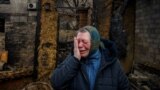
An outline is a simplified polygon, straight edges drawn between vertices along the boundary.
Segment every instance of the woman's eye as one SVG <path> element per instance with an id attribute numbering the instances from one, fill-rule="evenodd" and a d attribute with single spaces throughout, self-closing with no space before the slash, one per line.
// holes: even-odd
<path id="1" fill-rule="evenodd" d="M 89 42 L 84 42 L 86 44 Z"/>

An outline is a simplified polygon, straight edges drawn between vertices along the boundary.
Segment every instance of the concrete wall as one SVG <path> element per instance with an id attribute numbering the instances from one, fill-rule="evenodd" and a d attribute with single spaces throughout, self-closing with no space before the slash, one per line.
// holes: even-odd
<path id="1" fill-rule="evenodd" d="M 35 40 L 36 22 L 37 22 L 36 19 L 37 11 L 31 11 L 27 10 L 27 6 L 29 2 L 32 3 L 37 3 L 37 0 L 10 0 L 10 3 L 8 4 L 0 4 L 0 16 L 4 18 L 5 20 L 5 33 L 4 31 L 5 37 L 5 48 L 8 52 L 9 57 L 8 58 L 8 64 L 12 65 L 16 65 L 18 67 L 24 67 L 33 66 L 34 51 L 35 45 Z"/>
<path id="2" fill-rule="evenodd" d="M 158 0 L 136 0 L 136 10 L 135 33 L 135 59 L 136 63 L 141 64 L 143 64 L 147 66 L 155 68 L 159 70 L 160 70 L 160 11 L 160 1 Z"/>
<path id="3" fill-rule="evenodd" d="M 0 49 L 2 44 L 2 48 L 8 51 L 8 64 L 6 65 L 10 64 L 12 68 L 12 70 L 10 68 L 8 72 L 6 71 L 1 71 L 1 79 L 0 86 L 2 90 L 19 90 L 21 89 L 29 83 L 32 82 L 32 79 L 27 73 L 31 67 L 32 70 L 34 58 L 35 39 L 35 35 L 37 23 L 36 19 L 37 13 L 37 11 L 28 11 L 27 8 L 27 3 L 31 1 L 36 3 L 38 1 L 36 0 L 10 0 L 10 3 L 8 4 L 0 4 L 0 17 L 5 19 L 5 30 L 4 32 L 0 34 Z M 27 70 L 22 74 L 25 76 L 20 76 L 19 72 L 25 70 Z M 3 79 L 7 77 L 5 76 L 9 76 L 8 79 Z M 31 72 L 28 74 L 32 74 Z M 11 71 L 13 70 L 15 70 L 15 71 Z M 13 78 L 17 77 L 16 78 L 16 79 Z M 1 43 L 4 42 L 3 44 Z M 23 77 L 26 76 L 28 77 Z M 19 78 L 22 77 L 24 78 Z"/>
<path id="4" fill-rule="evenodd" d="M 27 13 L 26 8 L 27 10 L 27 1 L 29 0 L 10 0 L 10 4 L 1 4 L 0 7 L 1 7 L 0 10 L 1 12 L 6 13 Z"/>

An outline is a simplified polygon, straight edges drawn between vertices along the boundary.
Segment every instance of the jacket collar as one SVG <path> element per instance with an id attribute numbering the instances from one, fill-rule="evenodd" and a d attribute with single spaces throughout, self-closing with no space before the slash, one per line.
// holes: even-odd
<path id="1" fill-rule="evenodd" d="M 105 50 L 101 51 L 102 56 L 101 54 L 102 58 L 101 56 L 101 62 L 99 71 L 103 70 L 105 68 L 110 65 L 114 63 L 117 59 L 116 57 L 109 57 L 106 50 Z"/>
<path id="2" fill-rule="evenodd" d="M 101 56 L 101 61 L 100 70 L 101 70 L 106 67 L 114 63 L 117 59 L 117 51 L 115 43 L 111 42 L 113 41 L 101 39 L 102 44 L 103 42 L 104 48 L 100 48 L 101 55 L 102 57 Z"/>

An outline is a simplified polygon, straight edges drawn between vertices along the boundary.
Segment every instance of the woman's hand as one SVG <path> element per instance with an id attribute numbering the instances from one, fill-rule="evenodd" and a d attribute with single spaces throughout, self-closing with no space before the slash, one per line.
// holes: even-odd
<path id="1" fill-rule="evenodd" d="M 76 37 L 74 37 L 74 57 L 76 57 L 79 61 L 81 58 L 80 52 L 78 46 L 78 41 Z"/>

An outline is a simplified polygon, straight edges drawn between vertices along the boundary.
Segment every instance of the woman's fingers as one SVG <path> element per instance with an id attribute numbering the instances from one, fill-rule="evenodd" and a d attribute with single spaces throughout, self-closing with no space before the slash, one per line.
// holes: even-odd
<path id="1" fill-rule="evenodd" d="M 78 42 L 76 37 L 74 37 L 74 56 L 78 59 L 80 60 L 81 56 L 80 58 L 80 53 L 78 47 Z"/>
<path id="2" fill-rule="evenodd" d="M 74 37 L 74 48 L 77 49 L 78 47 L 78 42 L 76 37 Z"/>

